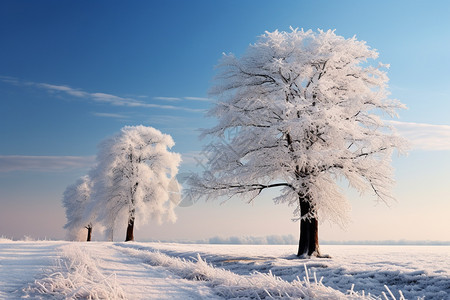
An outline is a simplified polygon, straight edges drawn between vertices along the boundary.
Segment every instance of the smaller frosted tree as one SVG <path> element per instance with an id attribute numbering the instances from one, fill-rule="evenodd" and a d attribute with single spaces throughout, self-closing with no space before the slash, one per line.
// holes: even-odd
<path id="1" fill-rule="evenodd" d="M 80 241 L 84 240 L 85 229 L 88 230 L 86 241 L 90 241 L 92 232 L 92 222 L 86 208 L 89 205 L 93 183 L 87 175 L 78 179 L 76 183 L 68 186 L 63 195 L 63 201 L 62 201 L 66 211 L 67 222 L 64 227 L 67 231 L 67 238 L 70 240 L 76 240 Z"/>
<path id="2" fill-rule="evenodd" d="M 169 151 L 174 145 L 173 138 L 151 127 L 139 126 L 126 126 L 116 135 L 102 142 L 99 147 L 98 164 L 91 174 L 95 177 L 95 196 L 99 213 L 99 221 L 106 226 L 108 238 L 112 241 L 112 235 L 116 222 L 127 219 L 126 241 L 134 241 L 134 227 L 137 215 L 141 223 L 145 223 L 149 216 L 159 222 L 165 217 L 170 220 L 175 220 L 174 209 L 176 205 L 169 190 L 169 186 L 175 179 L 181 159 L 180 155 Z"/>

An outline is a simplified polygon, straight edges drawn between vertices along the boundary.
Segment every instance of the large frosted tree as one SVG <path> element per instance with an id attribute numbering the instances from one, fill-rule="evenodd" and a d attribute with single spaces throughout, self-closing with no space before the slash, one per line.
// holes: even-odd
<path id="1" fill-rule="evenodd" d="M 218 124 L 202 134 L 212 138 L 212 142 L 203 150 L 207 157 L 206 170 L 202 175 L 191 177 L 191 195 L 213 199 L 222 196 L 240 196 L 250 202 L 266 189 L 279 188 L 279 196 L 273 200 L 277 203 L 286 203 L 295 207 L 294 213 L 300 222 L 300 236 L 298 252 L 299 257 L 320 256 L 318 240 L 318 221 L 328 219 L 342 225 L 347 221 L 349 206 L 337 183 L 343 178 L 361 193 L 369 189 L 380 201 L 389 201 L 393 184 L 390 158 L 394 148 L 402 148 L 403 143 L 380 118 L 384 113 L 391 117 L 397 116 L 397 110 L 405 107 L 399 101 L 389 99 L 387 88 L 388 78 L 384 69 L 389 66 L 375 63 L 378 53 L 356 38 L 345 39 L 331 31 L 306 31 L 293 29 L 289 32 L 267 32 L 239 58 L 231 54 L 223 56 L 212 94 L 219 99 L 208 115 L 218 118 Z"/>
<path id="2" fill-rule="evenodd" d="M 116 223 L 125 220 L 127 225 L 126 236 L 126 241 L 134 240 L 134 226 L 137 215 L 141 224 L 146 222 L 149 216 L 159 221 L 164 217 L 172 220 L 176 218 L 173 210 L 176 205 L 176 201 L 172 201 L 173 196 L 170 192 L 170 186 L 174 182 L 181 159 L 179 154 L 168 151 L 174 144 L 173 138 L 151 127 L 139 126 L 126 126 L 117 134 L 101 143 L 97 157 L 98 165 L 92 170 L 91 175 L 95 180 L 95 206 L 99 214 L 98 221 L 106 227 L 108 239 L 112 240 L 113 231 Z"/>
<path id="3" fill-rule="evenodd" d="M 78 179 L 76 183 L 68 186 L 64 192 L 62 201 L 65 208 L 67 221 L 64 227 L 67 231 L 67 236 L 69 240 L 79 240 L 77 241 L 85 240 L 90 241 L 92 232 L 92 214 L 88 212 L 88 207 L 91 200 L 91 196 L 93 183 L 87 175 Z M 84 229 L 87 229 L 87 237 L 83 238 L 85 233 Z"/>

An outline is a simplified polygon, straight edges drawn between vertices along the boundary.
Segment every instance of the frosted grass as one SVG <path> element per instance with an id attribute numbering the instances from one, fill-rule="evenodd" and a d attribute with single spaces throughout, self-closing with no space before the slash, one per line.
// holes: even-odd
<path id="1" fill-rule="evenodd" d="M 120 244 L 124 247 L 131 247 L 153 251 L 159 251 L 171 256 L 192 260 L 200 254 L 202 258 L 214 266 L 219 267 L 240 275 L 250 275 L 253 271 L 266 274 L 270 272 L 286 281 L 291 282 L 295 280 L 298 275 L 301 279 L 305 274 L 303 263 L 312 272 L 323 278 L 324 285 L 345 293 L 353 286 L 352 290 L 356 292 L 375 295 L 380 299 L 384 299 L 383 291 L 390 299 L 391 297 L 385 286 L 389 288 L 396 298 L 417 299 L 437 300 L 450 299 L 450 246 L 337 246 L 327 245 L 322 247 L 323 252 L 331 255 L 332 259 L 314 259 L 299 260 L 292 254 L 295 250 L 295 246 L 258 245 L 207 245 L 164 243 L 136 243 L 132 244 Z"/>
<path id="2" fill-rule="evenodd" d="M 126 299 L 122 289 L 116 280 L 114 272 L 106 277 L 99 269 L 96 260 L 91 257 L 88 253 L 83 251 L 78 247 L 74 245 L 67 245 L 62 248 L 61 257 L 57 259 L 54 266 L 48 269 L 40 279 L 36 279 L 33 284 L 31 284 L 22 290 L 25 294 L 22 298 L 44 299 L 48 298 L 57 299 Z"/>
<path id="3" fill-rule="evenodd" d="M 173 257 L 157 251 L 156 252 L 119 245 L 114 248 L 127 254 L 138 258 L 153 266 L 162 267 L 179 276 L 185 279 L 197 281 L 204 281 L 220 296 L 226 299 L 365 299 L 372 300 L 381 298 L 372 295 L 354 291 L 352 286 L 350 290 L 345 294 L 330 287 L 325 286 L 322 282 L 322 278 L 318 279 L 316 273 L 312 273 L 304 266 L 306 275 L 302 278 L 298 277 L 291 282 L 284 280 L 280 277 L 276 276 L 270 271 L 266 273 L 254 272 L 249 275 L 240 275 L 224 269 L 215 267 L 209 264 L 198 255 L 194 260 L 188 260 L 183 258 Z M 398 298 L 385 286 L 387 292 L 390 297 L 385 299 L 405 299 L 401 293 Z M 382 295 L 387 297 L 385 293 Z"/>

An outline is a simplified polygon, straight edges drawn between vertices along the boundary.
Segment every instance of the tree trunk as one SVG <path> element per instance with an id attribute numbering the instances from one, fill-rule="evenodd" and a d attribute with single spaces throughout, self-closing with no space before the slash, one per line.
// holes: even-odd
<path id="1" fill-rule="evenodd" d="M 130 241 L 134 241 L 134 220 L 135 220 L 134 216 L 130 216 L 132 217 L 129 217 L 127 229 L 126 234 L 126 238 L 125 242 Z"/>
<path id="2" fill-rule="evenodd" d="M 111 228 L 107 230 L 107 237 L 108 241 L 113 242 L 114 236 L 114 230 L 115 229 Z"/>
<path id="3" fill-rule="evenodd" d="M 87 225 L 89 226 L 86 226 L 86 228 L 88 231 L 87 236 L 87 240 L 86 240 L 87 242 L 91 241 L 92 230 L 92 226 L 91 225 Z"/>
<path id="4" fill-rule="evenodd" d="M 130 188 L 131 202 L 131 206 L 129 209 L 129 216 L 126 234 L 126 237 L 125 242 L 130 241 L 134 241 L 134 231 L 135 211 L 135 207 L 134 209 L 135 201 L 135 194 L 139 183 L 137 181 L 131 189 Z M 132 154 L 130 154 L 130 163 L 132 163 Z"/>
<path id="5" fill-rule="evenodd" d="M 317 218 L 301 218 L 300 222 L 300 236 L 298 252 L 297 256 L 304 258 L 312 256 L 321 256 L 319 249 L 318 232 L 318 222 Z M 311 213 L 311 205 L 308 198 L 301 197 L 299 198 L 301 213 L 301 217 L 303 217 Z"/>

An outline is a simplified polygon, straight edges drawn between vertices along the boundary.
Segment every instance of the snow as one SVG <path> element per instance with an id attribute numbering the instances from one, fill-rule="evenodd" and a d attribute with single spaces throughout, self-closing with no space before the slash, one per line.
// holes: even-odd
<path id="1" fill-rule="evenodd" d="M 27 283 L 32 281 L 42 270 L 44 268 L 52 265 L 53 261 L 58 257 L 57 249 L 62 246 L 66 242 L 14 242 L 2 240 L 0 244 L 0 299 L 8 299 L 14 297 L 11 295 L 17 295 L 16 291 L 22 287 Z"/>
<path id="2" fill-rule="evenodd" d="M 32 242 L 17 242 L 2 240 L 0 244 L 0 299 L 16 299 L 24 297 L 65 299 L 70 297 L 121 299 L 251 299 L 265 298 L 310 299 L 386 299 L 402 299 L 401 295 L 408 299 L 450 299 L 450 246 L 372 246 L 328 245 L 322 246 L 322 252 L 332 255 L 332 259 L 320 259 L 316 258 L 301 260 L 294 258 L 295 246 L 283 245 L 212 245 L 161 243 L 120 243 L 98 242 L 85 243 L 40 241 Z"/>

